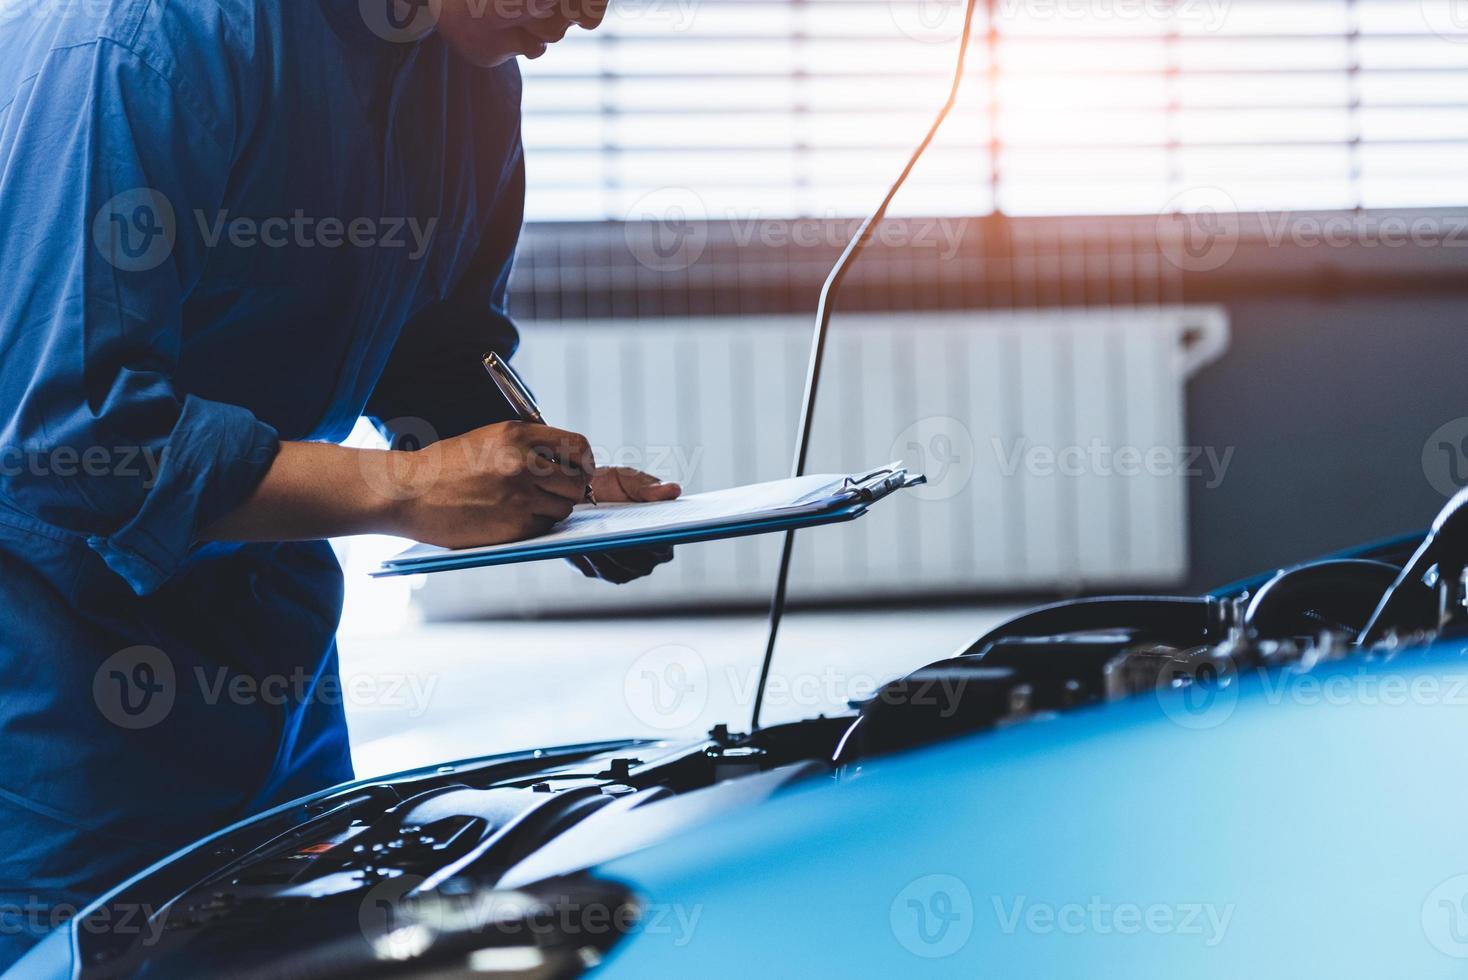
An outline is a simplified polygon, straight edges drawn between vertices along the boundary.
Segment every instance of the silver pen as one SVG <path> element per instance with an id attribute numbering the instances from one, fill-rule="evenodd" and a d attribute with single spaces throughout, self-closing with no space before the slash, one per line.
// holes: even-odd
<path id="1" fill-rule="evenodd" d="M 494 382 L 521 420 L 541 425 L 547 425 L 543 415 L 526 385 L 509 363 L 495 352 L 483 354 L 482 363 Z M 588 476 L 585 498 L 588 503 L 597 504 Z M 561 464 L 561 460 L 551 458 L 551 462 Z M 568 462 L 566 465 L 576 468 L 574 464 Z"/>

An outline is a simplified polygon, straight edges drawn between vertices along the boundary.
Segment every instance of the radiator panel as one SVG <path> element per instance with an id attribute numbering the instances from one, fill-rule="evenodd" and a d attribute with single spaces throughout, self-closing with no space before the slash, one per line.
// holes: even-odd
<path id="1" fill-rule="evenodd" d="M 1227 317 L 1216 307 L 844 315 L 833 328 L 814 430 L 811 472 L 846 472 L 900 458 L 930 474 L 934 485 L 888 499 L 855 524 L 801 532 L 792 579 L 793 598 L 819 600 L 1039 591 L 1178 583 L 1187 572 L 1184 386 L 1193 373 L 1227 347 Z M 531 324 L 516 360 L 552 423 L 585 432 L 603 461 L 647 469 L 696 491 L 788 476 L 809 348 L 810 318 L 784 317 L 587 321 Z M 416 596 L 429 619 L 607 609 L 625 610 L 764 601 L 778 564 L 778 535 L 682 547 L 677 561 L 643 581 L 619 588 L 584 580 L 565 563 L 551 562 L 428 576 Z M 1120 454 L 1130 449 L 1144 464 L 1118 473 Z"/>

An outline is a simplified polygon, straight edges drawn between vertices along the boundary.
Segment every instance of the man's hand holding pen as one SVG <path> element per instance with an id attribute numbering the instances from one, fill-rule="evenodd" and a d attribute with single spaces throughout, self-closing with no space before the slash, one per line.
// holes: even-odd
<path id="1" fill-rule="evenodd" d="M 597 500 L 603 503 L 667 501 L 681 496 L 681 487 L 629 468 L 597 468 L 590 446 L 583 435 L 540 424 L 516 421 L 488 426 L 408 454 L 400 479 L 404 489 L 394 522 L 396 533 L 422 542 L 448 548 L 462 548 L 511 542 L 545 534 L 585 500 L 589 484 Z M 670 550 L 584 558 L 572 562 L 585 574 L 619 582 L 639 577 L 672 557 Z"/>
<path id="2" fill-rule="evenodd" d="M 402 481 L 406 489 L 397 521 L 401 533 L 418 541 L 449 548 L 459 548 L 502 543 L 540 535 L 568 516 L 586 494 L 586 472 L 594 471 L 595 463 L 587 439 L 577 434 L 533 423 L 507 422 L 481 428 L 431 445 L 408 455 Z"/>
<path id="3" fill-rule="evenodd" d="M 591 503 L 650 502 L 676 499 L 681 493 L 681 488 L 631 468 L 605 468 L 587 467 L 579 456 L 557 455 L 553 449 L 541 448 L 539 453 L 552 463 L 565 463 L 577 474 L 585 477 L 585 500 Z M 621 584 L 649 574 L 658 565 L 673 560 L 672 548 L 576 556 L 568 560 L 586 575 Z M 512 409 L 522 420 L 544 426 L 545 419 L 530 389 L 506 359 L 492 351 L 483 355 L 482 364 L 491 379 Z"/>

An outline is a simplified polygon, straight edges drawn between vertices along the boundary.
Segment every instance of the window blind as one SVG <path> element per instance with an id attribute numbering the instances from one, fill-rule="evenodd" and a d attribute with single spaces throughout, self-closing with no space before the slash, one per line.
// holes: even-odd
<path id="1" fill-rule="evenodd" d="M 961 103 L 893 213 L 975 215 L 1149 214 L 1172 210 L 1201 194 L 1210 207 L 1276 211 L 1468 205 L 1468 6 L 1450 0 L 982 0 Z M 530 172 L 528 216 L 531 221 L 665 219 L 670 211 L 692 220 L 851 216 L 867 212 L 909 151 L 943 96 L 963 13 L 963 0 L 614 0 L 606 25 L 595 33 L 576 32 L 542 59 L 525 64 L 525 133 Z"/>

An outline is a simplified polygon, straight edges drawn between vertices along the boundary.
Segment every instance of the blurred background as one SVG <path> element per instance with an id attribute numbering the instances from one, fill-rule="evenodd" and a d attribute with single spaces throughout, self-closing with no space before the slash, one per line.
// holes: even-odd
<path id="1" fill-rule="evenodd" d="M 797 614 L 777 659 L 770 720 L 834 711 L 893 676 L 940 657 L 1019 605 L 1090 591 L 1194 591 L 1325 552 L 1422 527 L 1468 475 L 1468 403 L 1460 376 L 1468 321 L 1468 5 L 1454 0 L 982 0 L 958 107 L 841 295 L 816 422 L 814 469 L 847 473 L 901 458 L 932 480 L 853 525 L 801 535 L 792 595 Z M 787 475 L 818 288 L 860 218 L 877 204 L 946 95 L 964 12 L 963 0 L 615 0 L 606 25 L 524 65 L 529 218 L 511 292 L 524 339 L 517 361 L 553 421 L 586 433 L 605 462 L 640 467 L 699 491 Z M 554 563 L 375 582 L 365 572 L 404 544 L 380 538 L 339 542 L 350 583 L 342 654 L 347 675 L 412 671 L 419 694 L 410 706 L 373 701 L 348 707 L 363 773 L 528 745 L 747 724 L 779 542 L 770 537 L 691 547 L 650 579 L 616 590 Z"/>

